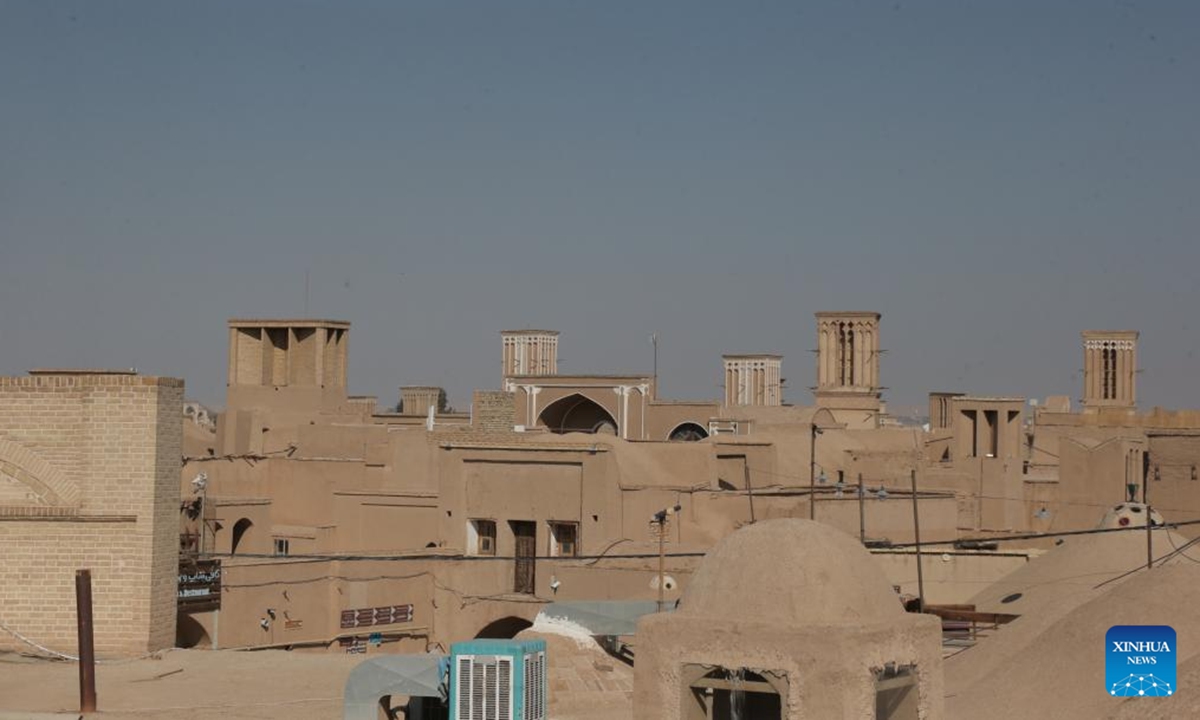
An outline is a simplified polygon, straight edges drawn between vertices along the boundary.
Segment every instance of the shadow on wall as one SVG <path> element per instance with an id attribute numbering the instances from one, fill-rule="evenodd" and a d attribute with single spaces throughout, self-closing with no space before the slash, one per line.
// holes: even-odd
<path id="1" fill-rule="evenodd" d="M 531 627 L 532 623 L 526 619 L 510 616 L 495 621 L 482 628 L 476 636 L 476 639 L 512 639 L 520 632 Z"/>
<path id="2" fill-rule="evenodd" d="M 231 548 L 230 553 L 235 555 L 243 544 L 250 546 L 249 540 L 245 537 L 247 532 L 253 528 L 253 522 L 247 518 L 242 518 L 235 523 L 232 533 Z"/>
<path id="3" fill-rule="evenodd" d="M 204 627 L 190 615 L 182 613 L 178 615 L 175 646 L 179 648 L 207 648 L 211 646 L 211 639 Z"/>

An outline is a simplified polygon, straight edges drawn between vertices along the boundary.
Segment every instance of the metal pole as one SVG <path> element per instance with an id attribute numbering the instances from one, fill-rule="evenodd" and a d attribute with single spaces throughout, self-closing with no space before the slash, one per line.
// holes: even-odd
<path id="1" fill-rule="evenodd" d="M 918 498 L 917 493 L 916 470 L 911 470 L 911 490 L 914 524 L 914 536 L 916 551 L 916 562 L 918 581 L 918 612 L 924 612 L 924 601 L 923 578 L 920 535 L 919 526 Z"/>
<path id="2" fill-rule="evenodd" d="M 80 713 L 95 713 L 97 704 L 95 680 L 95 660 L 94 653 L 91 578 L 89 569 L 81 569 L 76 572 L 76 588 L 79 664 L 80 698 Z"/>
<path id="3" fill-rule="evenodd" d="M 1147 569 L 1151 569 L 1153 564 L 1152 534 L 1151 508 L 1148 499 L 1148 473 L 1143 473 L 1143 503 L 1145 507 L 1146 536 L 1147 548 Z"/>
<path id="4" fill-rule="evenodd" d="M 858 497 L 860 524 L 860 542 L 865 546 L 865 508 L 864 501 L 865 497 L 864 492 L 863 476 L 860 472 L 858 475 Z"/>
<path id="5" fill-rule="evenodd" d="M 663 612 L 665 605 L 665 551 L 664 547 L 665 531 L 665 515 L 659 522 L 658 532 L 659 542 L 658 592 L 657 611 L 659 613 Z"/>
<path id="6" fill-rule="evenodd" d="M 815 441 L 817 434 L 817 429 L 815 423 L 812 423 L 810 429 L 810 520 L 815 520 Z"/>
<path id="7" fill-rule="evenodd" d="M 197 555 L 203 556 L 206 549 L 205 537 L 206 533 L 206 522 L 205 518 L 206 506 L 206 489 L 201 491 L 200 499 L 199 518 L 198 528 Z"/>
<path id="8" fill-rule="evenodd" d="M 750 472 L 748 464 L 744 464 L 744 479 L 749 501 L 750 519 L 751 524 L 755 523 L 756 519 L 754 507 L 752 487 L 750 477 Z"/>
<path id="9" fill-rule="evenodd" d="M 653 348 L 653 382 L 654 388 L 653 398 L 657 400 L 658 362 L 658 335 L 656 331 L 651 337 Z"/>

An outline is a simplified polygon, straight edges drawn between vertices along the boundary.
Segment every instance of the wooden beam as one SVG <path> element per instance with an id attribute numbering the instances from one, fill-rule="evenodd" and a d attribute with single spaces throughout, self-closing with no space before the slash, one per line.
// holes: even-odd
<path id="1" fill-rule="evenodd" d="M 701 678 L 690 685 L 694 688 L 709 688 L 717 690 L 752 692 L 778 695 L 778 691 L 769 683 L 761 681 L 744 681 L 736 683 L 724 679 L 708 678 Z"/>
<path id="2" fill-rule="evenodd" d="M 895 677 L 884 679 L 877 679 L 875 687 L 877 692 L 913 686 L 917 685 L 917 677 L 914 675 L 901 675 Z"/>
<path id="3" fill-rule="evenodd" d="M 1007 624 L 1020 617 L 1020 615 L 1001 613 L 955 610 L 933 607 L 935 608 L 926 608 L 927 612 L 946 620 L 952 620 L 972 622 L 995 625 Z"/>

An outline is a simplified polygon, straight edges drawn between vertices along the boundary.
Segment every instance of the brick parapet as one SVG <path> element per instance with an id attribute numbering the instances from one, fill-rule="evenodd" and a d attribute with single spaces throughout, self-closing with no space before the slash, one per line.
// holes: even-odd
<path id="1" fill-rule="evenodd" d="M 514 393 L 503 391 L 476 391 L 473 396 L 473 427 L 480 432 L 513 432 L 516 415 Z"/>

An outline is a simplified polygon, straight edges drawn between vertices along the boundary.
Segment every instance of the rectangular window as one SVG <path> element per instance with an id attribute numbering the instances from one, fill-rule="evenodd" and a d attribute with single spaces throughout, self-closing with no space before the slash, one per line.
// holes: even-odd
<path id="1" fill-rule="evenodd" d="M 285 556 L 289 555 L 289 540 L 285 538 L 274 538 L 274 555 L 279 556 Z"/>
<path id="2" fill-rule="evenodd" d="M 550 522 L 550 529 L 551 540 L 550 551 L 551 556 L 564 557 L 574 557 L 578 555 L 578 523 Z"/>
<path id="3" fill-rule="evenodd" d="M 468 554 L 492 556 L 496 555 L 496 523 L 492 520 L 477 519 L 468 522 Z"/>

